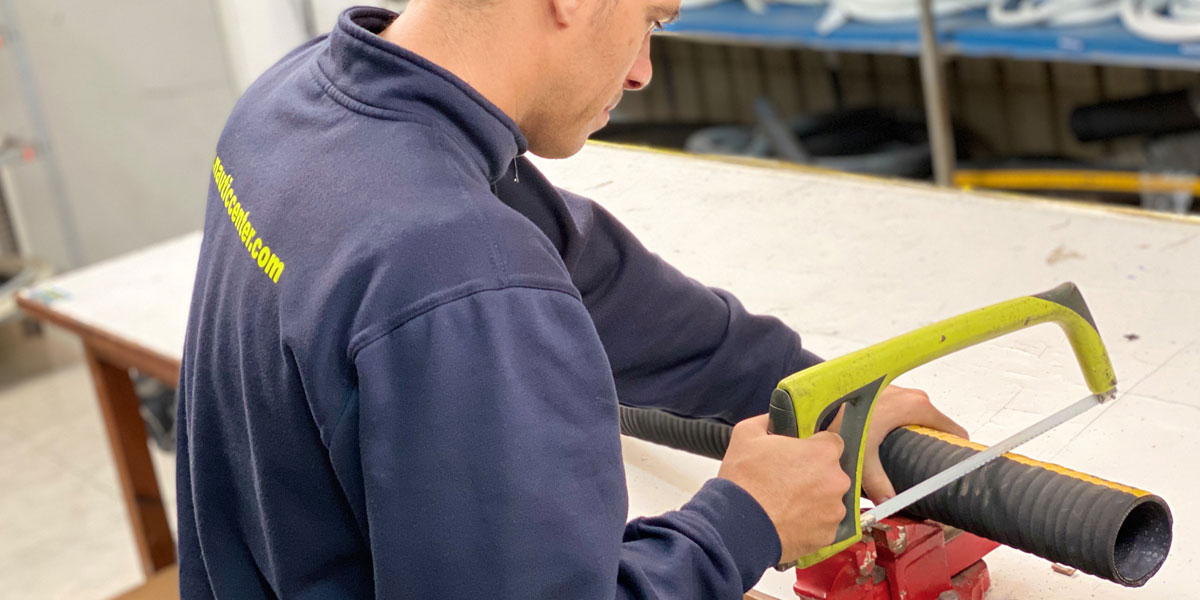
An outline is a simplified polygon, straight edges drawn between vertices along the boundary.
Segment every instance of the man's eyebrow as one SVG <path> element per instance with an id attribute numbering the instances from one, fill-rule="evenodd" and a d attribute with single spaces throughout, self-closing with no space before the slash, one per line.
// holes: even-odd
<path id="1" fill-rule="evenodd" d="M 666 8 L 659 6 L 650 6 L 651 17 L 665 25 L 676 21 L 680 15 L 679 9 L 675 8 Z"/>

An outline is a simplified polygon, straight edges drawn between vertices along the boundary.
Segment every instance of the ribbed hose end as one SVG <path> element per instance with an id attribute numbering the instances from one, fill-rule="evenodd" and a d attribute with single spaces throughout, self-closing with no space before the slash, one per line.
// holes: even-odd
<path id="1" fill-rule="evenodd" d="M 1138 587 L 1144 584 L 1157 572 L 1164 562 L 1171 546 L 1173 520 L 1169 507 L 1163 499 L 1153 494 L 1138 499 L 1124 518 L 1113 542 L 1114 549 L 1112 568 L 1121 584 L 1131 587 Z"/>
<path id="2" fill-rule="evenodd" d="M 914 517 L 939 521 L 1129 587 L 1142 586 L 1164 563 L 1172 540 L 1172 519 L 1168 505 L 1159 496 L 1009 453 L 910 506 L 906 513 Z M 921 428 L 904 428 L 891 433 L 880 447 L 881 463 L 899 493 L 984 448 L 953 436 Z"/>

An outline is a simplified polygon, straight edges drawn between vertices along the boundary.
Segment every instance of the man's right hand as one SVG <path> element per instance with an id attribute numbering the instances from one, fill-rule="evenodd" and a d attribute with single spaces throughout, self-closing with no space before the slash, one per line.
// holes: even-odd
<path id="1" fill-rule="evenodd" d="M 839 460 L 844 442 L 836 433 L 820 432 L 806 439 L 767 434 L 768 416 L 764 414 L 738 423 L 733 429 L 729 445 L 717 476 L 735 482 L 758 501 L 774 524 L 780 539 L 782 552 L 779 563 L 790 563 L 835 541 L 836 527 L 845 515 L 843 496 L 850 486 L 850 479 L 840 468 Z"/>

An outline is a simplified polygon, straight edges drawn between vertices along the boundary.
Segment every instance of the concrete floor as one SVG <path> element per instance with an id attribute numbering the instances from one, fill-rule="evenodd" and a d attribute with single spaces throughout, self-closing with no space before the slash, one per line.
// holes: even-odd
<path id="1" fill-rule="evenodd" d="M 26 338 L 19 323 L 0 325 L 0 583 L 0 599 L 107 599 L 143 581 L 102 420 L 78 342 L 55 329 L 47 327 L 41 337 Z M 174 458 L 151 447 L 172 522 L 174 515 Z"/>

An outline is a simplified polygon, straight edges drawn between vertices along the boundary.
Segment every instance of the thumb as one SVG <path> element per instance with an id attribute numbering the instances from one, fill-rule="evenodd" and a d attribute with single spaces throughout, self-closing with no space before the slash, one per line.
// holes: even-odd
<path id="1" fill-rule="evenodd" d="M 862 482 L 863 488 L 867 494 L 877 505 L 895 496 L 896 492 L 893 486 L 882 467 L 877 449 L 868 449 L 864 459 Z"/>

